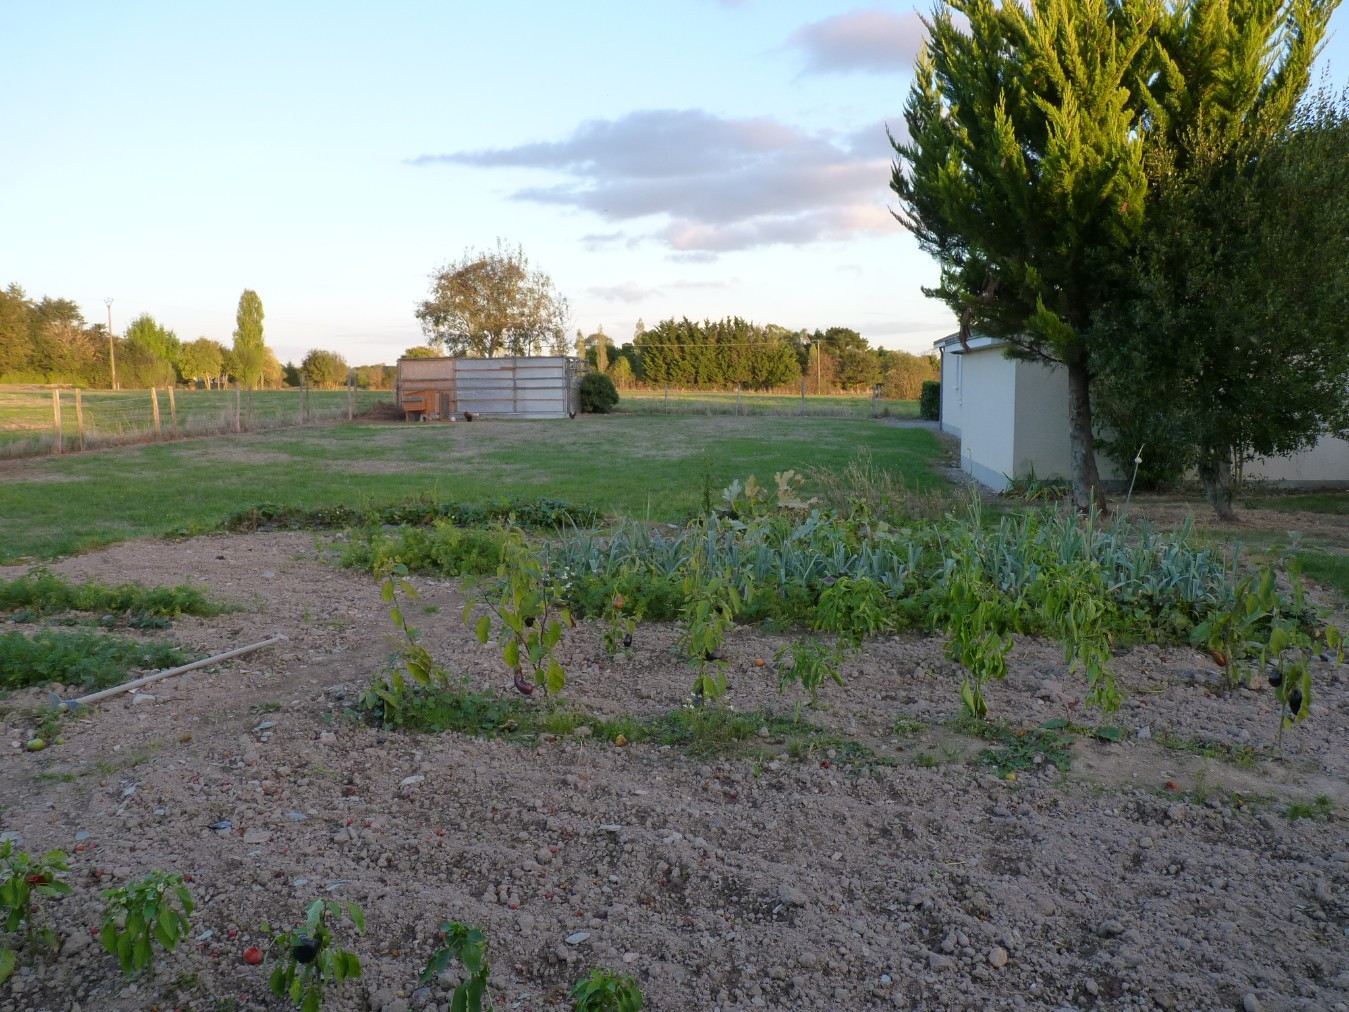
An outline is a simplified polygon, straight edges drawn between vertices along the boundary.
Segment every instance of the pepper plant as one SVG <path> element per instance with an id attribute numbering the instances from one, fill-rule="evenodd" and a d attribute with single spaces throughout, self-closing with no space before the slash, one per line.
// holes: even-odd
<path id="1" fill-rule="evenodd" d="M 154 871 L 135 881 L 103 892 L 104 909 L 100 938 L 106 950 L 117 957 L 124 973 L 129 976 L 147 967 L 153 975 L 153 945 L 156 941 L 167 951 L 173 951 L 188 929 L 194 904 L 180 874 Z"/>
<path id="2" fill-rule="evenodd" d="M 13 841 L 7 840 L 0 844 L 0 924 L 7 933 L 15 933 L 23 929 L 29 952 L 36 952 L 40 946 L 50 951 L 56 948 L 57 936 L 45 922 L 41 912 L 44 901 L 69 895 L 72 888 L 63 880 L 69 869 L 65 852 L 51 851 L 37 858 L 14 847 Z M 4 982 L 15 970 L 18 960 L 18 950 L 0 945 L 0 983 Z"/>
<path id="3" fill-rule="evenodd" d="M 305 921 L 299 929 L 277 934 L 272 943 L 281 953 L 268 981 L 273 995 L 287 997 L 304 1012 L 318 1012 L 322 1006 L 326 989 L 350 978 L 359 978 L 363 972 L 356 954 L 335 944 L 335 935 L 329 922 L 348 917 L 359 933 L 364 933 L 365 920 L 362 908 L 358 904 L 316 899 L 306 909 Z"/>
<path id="4" fill-rule="evenodd" d="M 632 977 L 615 974 L 606 968 L 593 969 L 590 975 L 577 981 L 568 996 L 573 1003 L 573 1012 L 640 1012 L 643 1006 L 643 995 Z"/>
<path id="5" fill-rule="evenodd" d="M 445 921 L 438 930 L 443 943 L 432 955 L 420 977 L 420 983 L 424 985 L 431 983 L 444 972 L 452 960 L 459 959 L 468 976 L 454 990 L 451 1001 L 451 1012 L 481 1012 L 491 967 L 487 958 L 488 940 L 482 928 L 458 922 Z"/>

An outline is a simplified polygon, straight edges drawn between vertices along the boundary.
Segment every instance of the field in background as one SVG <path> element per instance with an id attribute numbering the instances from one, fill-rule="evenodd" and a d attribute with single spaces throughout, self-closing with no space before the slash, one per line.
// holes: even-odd
<path id="1" fill-rule="evenodd" d="M 842 467 L 855 455 L 868 451 L 876 465 L 903 476 L 911 488 L 934 488 L 944 483 L 930 466 L 941 451 L 934 433 L 922 428 L 901 428 L 864 419 L 610 415 L 548 421 L 480 421 L 449 424 L 347 423 L 250 433 L 186 442 L 167 441 L 103 452 L 0 461 L 0 562 L 63 555 L 132 537 L 210 529 L 233 512 L 266 502 L 302 506 L 387 504 L 419 495 L 471 503 L 517 496 L 562 498 L 595 506 L 604 513 L 679 522 L 700 508 L 705 493 L 717 500 L 724 486 L 752 474 L 771 484 L 774 472 L 811 467 Z"/>
<path id="2" fill-rule="evenodd" d="M 808 395 L 803 399 L 799 394 L 743 392 L 691 391 L 632 389 L 621 391 L 617 411 L 622 413 L 717 414 L 744 415 L 793 415 L 847 417 L 881 417 L 914 418 L 918 417 L 918 402 L 880 399 L 874 400 L 868 395 Z"/>
<path id="3" fill-rule="evenodd" d="M 241 430 L 265 429 L 345 417 L 350 409 L 357 415 L 380 401 L 393 402 L 392 391 L 356 391 L 350 402 L 346 389 L 301 391 L 297 389 L 246 391 L 176 389 L 171 400 L 168 389 L 156 391 L 159 408 L 161 439 L 235 431 L 237 417 Z M 80 393 L 86 448 L 147 441 L 154 438 L 154 411 L 150 390 L 85 390 Z M 27 456 L 54 452 L 56 442 L 56 413 L 52 390 L 35 387 L 0 387 L 0 457 Z M 62 389 L 59 398 L 63 450 L 79 449 L 79 426 L 75 390 Z"/>

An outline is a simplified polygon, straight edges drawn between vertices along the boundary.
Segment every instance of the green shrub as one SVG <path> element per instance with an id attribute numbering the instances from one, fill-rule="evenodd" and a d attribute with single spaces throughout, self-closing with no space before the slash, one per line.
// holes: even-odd
<path id="1" fill-rule="evenodd" d="M 581 412 L 586 413 L 610 413 L 619 402 L 619 396 L 613 381 L 608 375 L 597 372 L 589 372 L 582 378 L 579 391 Z"/>
<path id="2" fill-rule="evenodd" d="M 919 411 L 920 418 L 927 420 L 940 420 L 941 385 L 939 381 L 925 380 L 922 384 L 920 396 Z"/>

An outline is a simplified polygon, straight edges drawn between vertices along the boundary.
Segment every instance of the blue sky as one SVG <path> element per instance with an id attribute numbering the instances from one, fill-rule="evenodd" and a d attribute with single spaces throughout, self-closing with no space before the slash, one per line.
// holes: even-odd
<path id="1" fill-rule="evenodd" d="M 423 338 L 413 312 L 433 270 L 467 250 L 517 242 L 570 300 L 574 327 L 628 340 L 638 319 L 736 316 L 793 327 L 851 326 L 875 344 L 921 351 L 953 327 L 948 313 L 919 290 L 936 279 L 934 266 L 890 216 L 888 122 L 898 128 L 920 29 L 913 6 L 788 0 L 649 0 L 645 3 L 276 2 L 66 3 L 9 4 L 0 98 L 8 140 L 0 157 L 0 283 L 79 301 L 91 323 L 105 318 L 104 297 L 112 297 L 115 330 L 145 311 L 189 341 L 201 335 L 229 344 L 239 293 L 253 287 L 265 303 L 267 340 L 284 362 L 317 347 L 340 351 L 352 365 L 390 361 Z M 1339 10 L 1319 68 L 1337 90 L 1349 80 L 1349 13 Z"/>

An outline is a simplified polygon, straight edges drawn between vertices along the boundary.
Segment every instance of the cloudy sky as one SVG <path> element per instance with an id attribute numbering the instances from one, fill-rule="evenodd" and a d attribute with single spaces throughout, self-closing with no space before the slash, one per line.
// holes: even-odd
<path id="1" fill-rule="evenodd" d="M 628 340 L 637 320 L 735 315 L 794 328 L 854 327 L 875 344 L 921 351 L 953 327 L 946 310 L 920 294 L 936 272 L 890 215 L 888 123 L 897 129 L 922 28 L 912 6 L 803 0 L 649 0 L 645 3 L 442 0 L 74 3 L 46 0 L 7 8 L 0 94 L 7 139 L 0 153 L 0 283 L 78 301 L 91 321 L 103 320 L 111 296 L 115 330 L 146 311 L 188 340 L 204 335 L 228 344 L 240 291 L 253 287 L 264 301 L 268 342 L 285 361 L 315 347 L 338 350 L 353 364 L 391 361 L 422 337 L 413 313 L 434 269 L 468 250 L 518 243 L 570 300 L 574 327 Z M 1339 10 L 1322 63 L 1337 88 L 1349 77 L 1349 16 Z"/>

